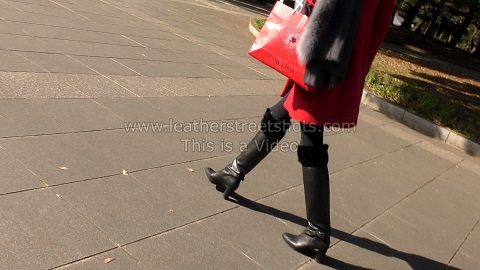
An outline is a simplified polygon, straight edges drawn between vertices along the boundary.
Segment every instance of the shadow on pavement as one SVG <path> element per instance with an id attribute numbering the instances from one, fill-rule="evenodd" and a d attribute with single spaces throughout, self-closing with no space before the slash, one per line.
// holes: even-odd
<path id="1" fill-rule="evenodd" d="M 452 267 L 440 262 L 415 254 L 405 252 L 394 249 L 385 244 L 370 240 L 366 238 L 360 237 L 341 231 L 332 228 L 332 235 L 341 240 L 369 250 L 377 253 L 387 257 L 393 257 L 405 261 L 413 269 L 457 269 L 459 268 Z"/>
<path id="2" fill-rule="evenodd" d="M 459 269 L 431 259 L 418 255 L 400 251 L 390 247 L 388 245 L 350 234 L 336 229 L 332 229 L 332 236 L 340 240 L 377 253 L 387 257 L 393 257 L 405 261 L 413 269 L 450 269 L 455 270 Z M 236 200 L 228 199 L 228 200 L 246 208 L 259 212 L 268 214 L 274 217 L 289 221 L 302 226 L 307 226 L 307 220 L 287 212 L 282 211 L 272 207 L 248 199 L 236 193 L 234 193 L 231 197 Z M 327 256 L 324 263 L 326 265 L 336 269 L 370 269 L 344 262 L 331 257 Z M 314 258 L 314 254 L 304 254 L 307 256 Z"/>
<path id="3" fill-rule="evenodd" d="M 227 199 L 232 202 L 236 203 L 246 208 L 259 212 L 268 214 L 277 218 L 283 219 L 302 226 L 306 226 L 308 223 L 306 219 L 297 216 L 287 212 L 282 211 L 272 207 L 256 202 L 250 200 L 236 193 L 230 196 L 236 200 Z"/>

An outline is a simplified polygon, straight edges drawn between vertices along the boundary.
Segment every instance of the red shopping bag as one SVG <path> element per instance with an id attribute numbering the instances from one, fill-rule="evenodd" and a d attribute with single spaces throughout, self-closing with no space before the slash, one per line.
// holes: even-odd
<path id="1" fill-rule="evenodd" d="M 294 10 L 281 1 L 277 1 L 250 50 L 249 54 L 261 62 L 274 69 L 301 86 L 305 89 L 309 89 L 303 81 L 305 70 L 305 65 L 299 62 L 297 56 L 296 47 L 299 41 L 300 36 L 309 18 L 300 12 L 294 12 Z"/>

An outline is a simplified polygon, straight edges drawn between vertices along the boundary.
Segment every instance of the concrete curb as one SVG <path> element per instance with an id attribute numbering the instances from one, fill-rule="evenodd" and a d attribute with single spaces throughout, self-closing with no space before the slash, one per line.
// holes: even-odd
<path id="1" fill-rule="evenodd" d="M 368 92 L 363 91 L 362 102 L 373 109 L 381 112 L 397 120 L 401 123 L 426 135 L 443 141 L 448 144 L 463 150 L 471 155 L 480 156 L 480 144 L 474 142 L 455 132 L 443 127 L 441 127 L 412 113 L 407 111 L 404 109 Z M 249 29 L 254 38 L 258 36 L 259 32 L 253 25 L 252 22 L 253 18 L 250 18 Z"/>
<path id="2" fill-rule="evenodd" d="M 480 156 L 480 144 L 476 143 L 453 131 L 447 128 L 441 127 L 412 113 L 407 111 L 403 108 L 393 104 L 371 93 L 364 91 L 362 98 L 363 103 L 373 109 L 381 112 L 397 120 L 401 123 L 426 135 L 443 141 L 448 144 L 463 150 L 471 155 Z"/>
<path id="3" fill-rule="evenodd" d="M 252 21 L 255 18 L 250 18 L 249 25 L 249 30 L 254 37 L 256 38 L 259 34 L 259 30 L 258 30 L 253 26 Z"/>

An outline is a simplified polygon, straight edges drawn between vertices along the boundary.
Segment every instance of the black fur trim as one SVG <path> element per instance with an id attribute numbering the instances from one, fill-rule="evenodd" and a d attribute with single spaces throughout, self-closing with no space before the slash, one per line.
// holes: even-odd
<path id="1" fill-rule="evenodd" d="M 270 108 L 267 108 L 267 109 L 262 120 L 260 125 L 260 129 L 263 133 L 269 137 L 277 140 L 281 140 L 284 136 L 286 132 L 289 128 L 291 124 L 292 123 L 288 120 L 282 119 L 280 121 L 274 118 L 270 110 Z"/>
<path id="2" fill-rule="evenodd" d="M 298 161 L 305 167 L 326 167 L 328 163 L 328 146 L 329 145 L 325 144 L 321 146 L 299 146 L 297 153 L 298 157 Z"/>

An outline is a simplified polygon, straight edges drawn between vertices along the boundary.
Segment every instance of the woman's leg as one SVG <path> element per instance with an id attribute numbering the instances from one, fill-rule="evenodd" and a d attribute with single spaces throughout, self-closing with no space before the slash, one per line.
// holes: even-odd
<path id="1" fill-rule="evenodd" d="M 324 232 L 330 233 L 330 215 L 329 192 L 329 176 L 327 164 L 328 162 L 328 145 L 323 144 L 323 138 L 324 128 L 311 125 L 302 125 L 301 141 L 299 149 L 299 160 L 302 164 L 304 175 L 304 183 L 307 181 L 305 188 L 309 192 L 305 192 L 307 207 L 307 217 L 310 224 Z"/>
<path id="2" fill-rule="evenodd" d="M 323 138 L 324 128 L 312 125 L 302 125 L 301 142 L 298 151 L 298 158 L 302 166 L 304 189 L 308 225 L 302 234 L 296 236 L 291 234 L 285 233 L 283 236 L 285 241 L 293 248 L 298 251 L 310 251 L 317 250 L 316 261 L 321 263 L 330 244 L 330 235 L 331 231 L 330 224 L 330 203 L 329 180 L 329 174 L 327 166 L 328 160 L 328 145 L 323 144 Z"/>
<path id="3" fill-rule="evenodd" d="M 290 118 L 287 111 L 283 106 L 286 96 L 273 106 L 267 109 L 261 122 L 260 126 L 260 130 L 247 145 L 247 149 L 222 170 L 216 172 L 210 168 L 206 168 L 206 174 L 211 183 L 215 184 L 218 190 L 223 192 L 224 199 L 227 199 L 239 186 L 245 175 L 251 171 L 255 166 L 263 160 L 283 137 L 290 126 Z"/>
<path id="4" fill-rule="evenodd" d="M 287 110 L 285 109 L 284 104 L 289 95 L 289 93 L 288 93 L 274 105 L 270 108 L 271 113 L 273 117 L 279 121 L 283 119 L 285 119 L 289 121 L 291 119 Z"/>

